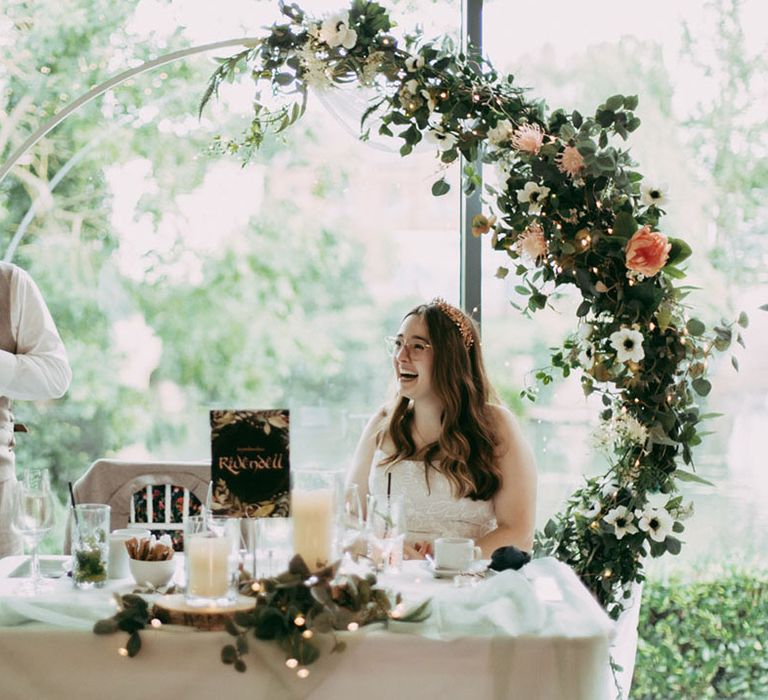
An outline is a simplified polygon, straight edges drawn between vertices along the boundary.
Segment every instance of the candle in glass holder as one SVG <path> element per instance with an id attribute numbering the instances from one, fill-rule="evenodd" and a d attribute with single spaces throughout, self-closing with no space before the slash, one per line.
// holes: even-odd
<path id="1" fill-rule="evenodd" d="M 185 601 L 193 607 L 211 606 L 215 607 L 231 605 L 237 600 L 237 545 L 239 541 L 240 519 L 206 515 L 188 517 L 185 523 L 184 542 L 187 586 Z"/>
<path id="2" fill-rule="evenodd" d="M 191 537 L 186 547 L 186 555 L 189 559 L 188 566 L 188 595 L 204 598 L 222 598 L 227 596 L 229 588 L 229 560 L 231 548 L 231 541 L 225 537 L 212 537 L 198 536 Z"/>
<path id="3" fill-rule="evenodd" d="M 329 487 L 310 490 L 293 490 L 291 498 L 291 511 L 293 522 L 293 540 L 295 553 L 300 555 L 311 569 L 328 563 L 331 558 L 331 548 L 333 536 L 333 523 L 334 503 L 333 492 Z"/>

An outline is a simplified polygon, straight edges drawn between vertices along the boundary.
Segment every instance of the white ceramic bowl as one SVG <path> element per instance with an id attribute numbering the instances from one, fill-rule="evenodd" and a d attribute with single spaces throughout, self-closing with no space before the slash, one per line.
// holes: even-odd
<path id="1" fill-rule="evenodd" d="M 129 559 L 129 564 L 130 572 L 137 584 L 144 585 L 148 584 L 156 588 L 168 585 L 174 575 L 177 561 L 173 558 L 169 560 L 151 561 Z"/>

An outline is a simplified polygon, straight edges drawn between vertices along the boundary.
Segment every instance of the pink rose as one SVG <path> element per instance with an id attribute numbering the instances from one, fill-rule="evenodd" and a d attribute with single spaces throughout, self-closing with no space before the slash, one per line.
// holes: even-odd
<path id="1" fill-rule="evenodd" d="M 666 236 L 659 231 L 652 231 L 647 225 L 637 230 L 628 243 L 626 249 L 626 267 L 630 270 L 637 272 L 649 277 L 658 273 L 667 263 L 671 246 Z"/>

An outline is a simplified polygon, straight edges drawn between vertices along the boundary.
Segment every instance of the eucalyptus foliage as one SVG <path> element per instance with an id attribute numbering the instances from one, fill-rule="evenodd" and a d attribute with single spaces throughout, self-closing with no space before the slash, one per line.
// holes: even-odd
<path id="1" fill-rule="evenodd" d="M 354 0 L 348 9 L 318 21 L 310 17 L 297 5 L 280 3 L 285 19 L 240 53 L 221 60 L 203 96 L 200 110 L 216 95 L 222 83 L 245 76 L 256 84 L 253 119 L 243 135 L 217 141 L 216 148 L 248 159 L 268 133 L 281 133 L 303 116 L 311 89 L 328 90 L 354 82 L 371 90 L 370 106 L 361 116 L 362 139 L 371 131 L 403 141 L 399 152 L 406 157 L 424 137 L 435 143 L 441 169 L 462 157 L 469 165 L 478 159 L 503 169 L 505 183 L 498 189 L 485 187 L 482 196 L 494 215 L 476 217 L 474 234 L 490 233 L 491 245 L 507 259 L 495 274 L 503 278 L 512 272 L 520 279 L 516 288 L 528 301 L 520 310 L 529 315 L 547 307 L 551 294 L 561 285 L 574 285 L 583 299 L 577 310 L 581 328 L 552 353 L 551 366 L 537 373 L 542 383 L 552 382 L 554 374 L 579 373 L 584 393 L 601 395 L 601 417 L 612 460 L 605 477 L 586 481 L 537 537 L 539 554 L 551 553 L 571 565 L 612 615 L 617 616 L 633 582 L 644 580 L 643 559 L 680 551 L 684 519 L 691 511 L 676 492 L 678 480 L 701 480 L 693 471 L 692 449 L 700 443 L 702 415 L 695 402 L 711 390 L 707 366 L 714 352 L 727 350 L 748 323 L 746 314 L 709 329 L 690 315 L 685 300 L 692 288 L 680 283 L 691 248 L 684 241 L 657 233 L 663 214 L 663 196 L 648 189 L 623 143 L 639 126 L 636 95 L 610 95 L 590 116 L 562 109 L 549 110 L 544 102 L 530 98 L 511 75 L 500 75 L 487 60 L 473 52 L 458 52 L 449 40 L 429 41 L 418 33 L 395 39 L 387 10 L 376 2 Z M 630 247 L 644 231 L 665 246 L 658 268 L 642 273 L 629 267 Z M 482 182 L 472 165 L 462 171 L 464 192 L 473 192 Z M 449 183 L 440 175 L 431 189 L 437 197 L 449 192 Z M 529 238 L 538 240 L 538 252 L 530 253 Z M 622 341 L 634 354 L 622 354 Z"/>

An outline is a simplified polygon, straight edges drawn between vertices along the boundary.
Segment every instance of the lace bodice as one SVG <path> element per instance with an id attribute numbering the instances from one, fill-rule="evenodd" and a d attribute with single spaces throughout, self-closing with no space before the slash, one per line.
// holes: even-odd
<path id="1" fill-rule="evenodd" d="M 382 450 L 376 450 L 369 476 L 369 493 L 374 494 L 385 494 L 387 489 L 387 473 L 392 472 L 391 494 L 403 494 L 406 506 L 407 541 L 430 540 L 440 536 L 470 537 L 477 540 L 497 527 L 492 501 L 474 501 L 468 498 L 457 499 L 452 495 L 450 483 L 445 476 L 431 469 L 429 476 L 429 489 L 425 476 L 425 466 L 423 462 L 407 460 L 384 467 L 378 465 L 386 456 Z"/>

